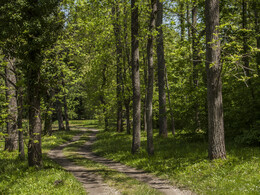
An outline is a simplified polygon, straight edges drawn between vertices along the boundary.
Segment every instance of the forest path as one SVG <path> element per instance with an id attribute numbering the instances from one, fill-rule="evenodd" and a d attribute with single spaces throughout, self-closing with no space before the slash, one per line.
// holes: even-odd
<path id="1" fill-rule="evenodd" d="M 92 172 L 91 172 L 82 166 L 77 165 L 65 157 L 62 150 L 67 146 L 74 142 L 79 140 L 82 135 L 85 131 L 82 131 L 82 134 L 77 135 L 73 137 L 71 141 L 65 143 L 55 148 L 48 152 L 48 157 L 56 162 L 60 165 L 66 170 L 72 173 L 76 178 L 78 180 L 82 183 L 86 191 L 89 195 L 99 195 L 97 194 L 104 195 L 109 195 L 120 194 L 118 191 L 110 187 L 104 183 L 102 177 Z"/>
<path id="2" fill-rule="evenodd" d="M 104 165 L 119 172 L 123 173 L 130 177 L 142 182 L 146 183 L 155 189 L 167 195 L 193 195 L 194 193 L 190 191 L 178 189 L 178 188 L 171 185 L 168 180 L 161 179 L 151 174 L 145 172 L 125 165 L 105 158 L 97 155 L 92 152 L 92 146 L 96 139 L 97 129 L 85 128 L 80 135 L 73 137 L 72 141 L 66 143 L 52 150 L 48 154 L 48 156 L 70 172 L 72 172 L 77 179 L 82 183 L 86 190 L 90 194 L 119 194 L 121 193 L 111 188 L 105 184 L 100 176 L 92 172 L 88 172 L 83 166 L 79 166 L 67 159 L 64 155 L 62 151 L 65 147 L 74 142 L 80 139 L 81 135 L 86 131 L 90 132 L 89 139 L 82 147 L 80 147 L 77 153 L 86 158 L 90 160 Z"/>

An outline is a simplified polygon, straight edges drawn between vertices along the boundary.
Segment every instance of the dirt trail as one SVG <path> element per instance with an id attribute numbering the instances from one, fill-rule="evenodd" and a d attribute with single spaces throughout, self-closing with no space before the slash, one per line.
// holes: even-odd
<path id="1" fill-rule="evenodd" d="M 96 135 L 99 131 L 95 129 L 87 129 L 93 132 L 92 133 L 89 137 L 90 138 L 79 151 L 78 153 L 86 158 L 96 162 L 101 163 L 105 165 L 110 168 L 114 169 L 125 174 L 142 182 L 149 184 L 151 187 L 156 189 L 162 192 L 167 195 L 188 195 L 195 194 L 190 191 L 186 190 L 181 190 L 169 184 L 169 181 L 161 179 L 158 178 L 151 174 L 149 174 L 141 170 L 136 169 L 107 159 L 103 157 L 98 156 L 93 153 L 91 147 L 96 139 Z"/>
<path id="2" fill-rule="evenodd" d="M 96 135 L 99 131 L 95 129 L 84 128 L 83 132 L 88 131 L 92 132 L 89 137 L 89 141 L 88 141 L 81 147 L 77 153 L 88 159 L 104 165 L 112 169 L 116 170 L 140 181 L 149 184 L 150 186 L 167 195 L 195 195 L 190 191 L 186 190 L 182 190 L 170 185 L 169 181 L 155 177 L 154 175 L 147 173 L 141 170 L 136 169 L 108 159 L 98 156 L 92 152 L 92 145 L 96 139 Z M 63 154 L 62 150 L 71 143 L 76 141 L 80 139 L 81 135 L 76 135 L 78 136 L 73 137 L 72 141 L 66 143 L 52 150 L 47 155 L 63 167 L 68 171 L 73 173 L 76 178 L 81 182 L 86 190 L 90 195 L 94 195 L 105 194 L 107 195 L 112 194 L 120 194 L 118 191 L 110 187 L 105 184 L 100 176 L 92 172 L 86 170 L 83 166 L 79 166 L 67 159 Z"/>
<path id="3" fill-rule="evenodd" d="M 66 170 L 72 173 L 83 185 L 86 191 L 90 195 L 110 195 L 120 194 L 119 192 L 105 184 L 100 176 L 94 173 L 89 171 L 85 168 L 83 166 L 79 166 L 67 159 L 64 155 L 62 151 L 63 149 L 64 148 L 73 142 L 74 142 L 80 139 L 81 135 L 78 135 L 73 137 L 72 141 L 66 142 L 68 143 L 63 144 L 56 148 L 51 150 L 48 154 L 48 157 L 55 161 L 59 164 Z"/>

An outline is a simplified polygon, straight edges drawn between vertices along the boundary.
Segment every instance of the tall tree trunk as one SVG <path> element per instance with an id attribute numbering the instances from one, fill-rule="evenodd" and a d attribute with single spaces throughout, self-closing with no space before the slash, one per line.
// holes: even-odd
<path id="1" fill-rule="evenodd" d="M 18 147 L 18 140 L 17 121 L 18 115 L 17 104 L 16 85 L 15 64 L 14 66 L 15 60 L 13 59 L 8 59 L 8 61 L 7 65 L 5 69 L 5 73 L 6 87 L 7 87 L 6 92 L 6 99 L 8 103 L 8 112 L 7 125 L 6 123 L 8 137 L 6 137 L 5 142 L 5 150 L 12 151 L 16 150 Z"/>
<path id="2" fill-rule="evenodd" d="M 145 96 L 143 102 L 143 125 L 144 129 L 143 129 L 146 133 L 147 129 L 147 113 L 146 115 L 147 111 L 146 113 L 147 107 L 147 93 L 145 93 Z M 148 83 L 148 79 L 147 77 L 149 73 L 148 72 L 149 66 L 147 70 L 147 67 L 146 62 L 145 58 L 146 58 L 145 54 L 143 55 L 144 67 L 144 79 L 145 89 L 147 89 Z M 149 58 L 148 55 L 147 58 Z M 147 48 L 148 50 L 148 45 Z"/>
<path id="3" fill-rule="evenodd" d="M 129 134 L 131 134 L 131 130 L 129 129 L 131 129 L 130 120 L 130 99 L 126 99 L 128 100 L 125 100 L 126 115 L 126 128 L 127 134 L 131 135 Z"/>
<path id="4" fill-rule="evenodd" d="M 44 134 L 52 135 L 52 114 L 48 113 L 49 110 L 48 109 L 44 115 Z"/>
<path id="5" fill-rule="evenodd" d="M 157 12 L 156 27 L 158 31 L 157 40 L 157 54 L 158 72 L 158 76 L 159 96 L 159 134 L 164 137 L 167 137 L 168 133 L 167 132 L 167 126 L 166 107 L 166 103 L 165 84 L 165 63 L 164 54 L 163 35 L 162 25 L 163 17 L 163 6 L 162 2 L 159 1 L 161 0 L 157 0 L 157 7 L 158 11 Z"/>
<path id="6" fill-rule="evenodd" d="M 197 0 L 195 0 L 193 3 L 192 16 L 192 50 L 193 68 L 193 80 L 194 90 L 197 91 L 198 89 L 199 82 L 198 81 L 198 68 L 200 61 L 199 57 L 199 53 L 198 46 L 199 48 L 198 42 L 197 29 L 196 31 L 197 25 L 197 15 L 198 11 L 197 4 L 198 3 Z M 197 98 L 196 99 L 194 105 L 195 109 L 195 113 L 196 129 L 200 129 L 201 127 L 199 115 L 199 106 Z"/>
<path id="7" fill-rule="evenodd" d="M 260 35 L 259 24 L 259 15 L 258 13 L 260 8 L 260 4 L 258 0 L 254 0 L 253 6 L 254 6 L 255 23 L 255 31 L 257 43 L 257 47 L 259 50 L 257 51 L 256 60 L 256 64 L 257 68 L 258 76 L 260 76 L 260 50 L 259 52 L 260 48 L 260 38 L 259 33 Z"/>
<path id="8" fill-rule="evenodd" d="M 247 41 L 248 39 L 247 34 L 245 31 L 243 34 L 243 46 L 244 54 L 243 59 L 244 65 L 246 76 L 250 77 L 249 72 L 249 62 L 248 45 Z M 245 30 L 247 30 L 247 2 L 244 0 L 242 2 L 242 28 Z M 249 81 L 251 81 L 250 79 Z"/>
<path id="9" fill-rule="evenodd" d="M 49 91 L 51 92 L 47 92 L 46 97 L 47 110 L 46 111 L 44 115 L 44 134 L 46 134 L 51 135 L 52 133 L 52 114 L 53 116 L 51 109 L 53 106 L 53 100 L 52 100 L 54 95 L 54 91 L 52 90 Z"/>
<path id="10" fill-rule="evenodd" d="M 63 98 L 64 114 L 65 122 L 66 126 L 65 130 L 68 131 L 70 131 L 69 120 L 68 113 L 67 98 L 67 94 L 62 94 L 64 95 Z M 65 78 L 63 72 L 62 74 L 62 85 L 64 89 L 65 87 L 65 80 L 64 82 Z"/>
<path id="11" fill-rule="evenodd" d="M 116 42 L 116 52 L 117 56 L 116 58 L 117 66 L 116 64 L 117 72 L 117 132 L 122 132 L 123 123 L 122 122 L 122 115 L 123 111 L 122 110 L 122 45 L 120 39 L 121 41 L 120 35 L 121 37 L 121 30 L 119 22 L 120 11 L 118 6 L 119 2 L 118 3 L 117 1 L 113 7 L 113 13 L 115 17 L 113 27 L 114 27 L 114 31 Z"/>
<path id="12" fill-rule="evenodd" d="M 23 117 L 23 91 L 21 86 L 18 86 L 17 100 L 18 112 L 18 120 L 17 118 L 18 132 L 19 148 L 19 158 L 22 160 L 26 159 L 25 158 L 24 146 L 23 135 L 24 132 L 23 131 L 22 121 Z M 17 81 L 19 81 L 19 76 L 17 76 Z"/>
<path id="13" fill-rule="evenodd" d="M 123 77 L 123 83 L 124 81 L 123 87 L 123 91 L 124 103 L 126 111 L 125 118 L 126 116 L 126 130 L 127 134 L 131 135 L 130 113 L 130 105 L 131 99 L 129 96 L 131 90 L 130 89 L 127 84 L 128 84 L 127 78 L 128 80 L 127 72 L 130 71 L 131 64 L 130 49 L 128 45 L 129 45 L 127 40 L 128 36 L 127 29 L 127 17 L 128 19 L 127 6 L 125 0 L 124 2 L 124 30 L 123 28 L 124 36 L 124 50 L 123 61 L 124 66 Z"/>
<path id="14" fill-rule="evenodd" d="M 41 124 L 40 103 L 41 98 L 40 97 L 40 71 L 37 67 L 33 69 L 30 69 L 28 72 L 29 76 L 27 77 L 28 79 L 27 87 L 28 91 L 29 105 L 29 133 L 28 154 L 28 162 L 29 166 L 42 166 L 42 159 L 41 138 L 41 134 L 42 128 Z"/>
<path id="15" fill-rule="evenodd" d="M 226 158 L 224 134 L 223 106 L 222 99 L 222 90 L 221 73 L 222 67 L 220 63 L 220 41 L 218 36 L 219 16 L 219 0 L 206 0 L 205 14 L 206 22 L 206 59 L 207 81 L 207 88 L 208 110 L 208 125 L 209 147 L 208 153 L 210 159 Z"/>
<path id="16" fill-rule="evenodd" d="M 56 102 L 57 119 L 58 121 L 58 130 L 60 131 L 64 131 L 65 129 L 63 121 L 62 106 L 62 104 L 60 100 L 58 99 Z"/>
<path id="17" fill-rule="evenodd" d="M 64 108 L 64 115 L 65 119 L 66 129 L 64 130 L 69 131 L 70 131 L 69 120 L 68 113 L 68 109 L 67 102 L 66 93 L 63 98 Z"/>
<path id="18" fill-rule="evenodd" d="M 168 100 L 170 108 L 171 122 L 171 131 L 174 136 L 175 134 L 175 124 L 174 119 L 173 110 L 171 106 L 170 92 L 170 88 L 168 82 L 167 69 L 164 70 L 166 70 L 165 73 L 166 78 L 165 76 L 165 78 L 167 90 Z"/>
<path id="19" fill-rule="evenodd" d="M 153 64 L 153 54 L 154 54 L 153 50 L 153 46 L 154 38 L 153 33 L 156 26 L 155 22 L 155 15 L 157 11 L 157 7 L 156 0 L 151 0 L 151 8 L 152 8 L 151 12 L 149 28 L 149 33 L 147 47 L 148 70 L 148 75 L 147 94 L 147 100 L 146 111 L 147 131 L 147 150 L 149 155 L 153 155 L 154 154 L 153 135 L 153 125 L 152 121 L 153 117 L 152 113 L 153 111 L 152 107 L 153 93 L 154 72 Z"/>
<path id="20" fill-rule="evenodd" d="M 100 95 L 100 100 L 102 105 L 103 105 L 104 121 L 105 125 L 104 130 L 107 131 L 108 131 L 108 125 L 109 127 L 107 112 L 106 106 L 106 102 L 104 92 L 104 88 L 106 84 L 107 79 L 106 78 L 106 70 L 107 66 L 105 63 L 102 70 L 102 84 L 101 89 L 102 91 Z"/>
<path id="21" fill-rule="evenodd" d="M 141 102 L 140 85 L 139 64 L 139 45 L 138 34 L 139 27 L 138 16 L 139 16 L 138 9 L 138 4 L 137 6 L 138 1 L 134 0 L 131 0 L 131 43 L 132 51 L 131 49 L 132 55 L 131 54 L 132 61 L 131 59 L 132 65 L 132 75 L 133 95 L 133 132 L 132 149 L 132 153 L 135 153 L 139 151 L 140 145 L 141 144 L 140 139 L 141 118 Z"/>

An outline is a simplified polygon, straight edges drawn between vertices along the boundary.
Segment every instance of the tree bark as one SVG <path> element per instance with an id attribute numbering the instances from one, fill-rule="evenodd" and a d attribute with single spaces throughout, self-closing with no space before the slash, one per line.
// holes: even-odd
<path id="1" fill-rule="evenodd" d="M 199 72 L 198 68 L 200 61 L 199 57 L 199 53 L 198 46 L 199 48 L 198 41 L 199 41 L 198 38 L 196 29 L 197 27 L 197 15 L 198 11 L 197 4 L 198 3 L 197 0 L 195 0 L 193 3 L 192 16 L 192 50 L 193 68 L 193 80 L 194 90 L 197 91 L 198 89 L 199 84 L 198 79 L 198 72 Z M 196 129 L 200 129 L 201 127 L 199 115 L 199 107 L 197 98 L 196 97 L 194 105 L 196 126 Z"/>
<path id="2" fill-rule="evenodd" d="M 17 118 L 18 132 L 19 148 L 19 157 L 22 161 L 23 160 L 25 159 L 24 144 L 23 137 L 23 133 L 24 133 L 22 124 L 23 114 L 23 91 L 21 86 L 18 86 L 17 100 L 18 112 L 18 120 Z M 17 76 L 17 81 L 19 81 L 19 76 Z"/>
<path id="3" fill-rule="evenodd" d="M 54 91 L 52 90 L 48 90 L 50 91 L 47 91 L 45 98 L 46 107 L 47 107 L 46 111 L 44 115 L 44 134 L 52 135 L 52 125 L 53 121 L 52 120 L 52 116 L 53 114 L 51 110 L 53 107 L 54 101 L 53 103 Z"/>
<path id="4" fill-rule="evenodd" d="M 14 66 L 15 60 L 13 59 L 8 59 L 8 61 L 7 65 L 5 69 L 5 80 L 7 89 L 6 92 L 6 99 L 8 103 L 8 115 L 7 122 L 6 124 L 8 137 L 5 138 L 5 150 L 7 150 L 10 152 L 15 150 L 18 149 L 18 140 L 17 121 L 18 115 L 17 104 L 16 85 L 15 64 Z"/>
<path id="5" fill-rule="evenodd" d="M 113 28 L 114 26 L 114 33 L 116 41 L 116 53 L 117 55 L 116 60 L 117 66 L 116 64 L 117 74 L 117 116 L 117 132 L 122 132 L 123 123 L 122 122 L 122 112 L 123 114 L 122 107 L 122 65 L 122 44 L 120 40 L 121 30 L 119 22 L 119 17 L 120 13 L 118 5 L 120 3 L 118 2 L 117 1 L 113 7 L 113 15 L 115 16 L 114 21 Z"/>
<path id="6" fill-rule="evenodd" d="M 40 105 L 40 71 L 41 70 L 36 67 L 35 68 L 31 68 L 28 72 L 29 76 L 27 77 L 28 79 L 27 87 L 28 91 L 29 107 L 29 134 L 28 153 L 28 162 L 29 166 L 42 166 L 42 159 L 41 138 L 41 134 L 42 128 L 41 124 Z"/>
<path id="7" fill-rule="evenodd" d="M 206 0 L 205 14 L 206 22 L 206 59 L 207 81 L 207 89 L 208 111 L 208 126 L 209 146 L 208 153 L 210 159 L 226 158 L 224 134 L 223 106 L 222 99 L 222 91 L 221 72 L 222 68 L 220 62 L 220 40 L 219 40 L 217 27 L 219 26 L 219 0 Z"/>
<path id="8" fill-rule="evenodd" d="M 254 8 L 255 22 L 255 30 L 257 45 L 257 49 L 259 49 L 260 50 L 260 38 L 259 33 L 260 35 L 259 26 L 259 15 L 258 13 L 260 8 L 260 4 L 258 0 L 255 0 L 253 4 Z M 258 76 L 260 76 L 260 51 L 258 51 L 257 50 L 256 60 L 256 64 Z"/>
<path id="9" fill-rule="evenodd" d="M 254 8 L 255 22 L 255 30 L 257 45 L 257 49 L 259 49 L 260 50 L 260 38 L 259 33 L 260 35 L 259 26 L 259 15 L 258 13 L 260 8 L 260 4 L 258 0 L 255 0 L 253 4 Z M 257 52 L 256 58 L 256 62 L 257 72 L 260 77 L 260 51 L 258 51 Z"/>
<path id="10" fill-rule="evenodd" d="M 62 104 L 60 100 L 58 99 L 56 102 L 57 119 L 58 121 L 58 130 L 60 131 L 64 131 L 65 129 L 63 121 L 62 106 Z"/>
<path id="11" fill-rule="evenodd" d="M 67 98 L 67 94 L 62 94 L 64 95 L 63 98 L 64 114 L 65 122 L 66 126 L 65 130 L 68 131 L 70 131 L 69 120 L 68 113 Z M 62 79 L 62 85 L 64 89 L 65 87 L 65 83 L 64 79 L 65 79 L 63 72 L 62 75 L 63 78 Z"/>
<path id="12" fill-rule="evenodd" d="M 139 17 L 138 8 L 138 4 L 137 6 L 138 1 L 134 0 L 131 0 L 131 43 L 132 51 L 131 49 L 132 55 L 131 54 L 132 62 L 131 60 L 132 66 L 132 75 L 133 95 L 133 132 L 132 149 L 132 153 L 135 153 L 139 151 L 140 145 L 141 144 L 140 139 L 141 118 L 141 102 L 140 85 L 139 64 L 139 47 L 138 32 L 139 28 L 138 15 Z"/>
<path id="13" fill-rule="evenodd" d="M 166 103 L 165 84 L 165 63 L 164 54 L 163 35 L 162 25 L 163 17 L 163 6 L 162 2 L 159 1 L 161 0 L 157 0 L 157 7 L 158 11 L 157 12 L 156 27 L 158 32 L 157 39 L 157 53 L 158 73 L 158 77 L 159 97 L 159 134 L 164 137 L 167 137 L 168 133 L 167 132 L 167 126 L 166 107 Z"/>
<path id="14" fill-rule="evenodd" d="M 174 119 L 173 110 L 171 106 L 170 91 L 170 89 L 168 83 L 167 69 L 166 69 L 165 73 L 166 78 L 165 78 L 167 90 L 168 100 L 170 108 L 171 122 L 171 129 L 172 135 L 175 135 L 175 124 Z"/>
<path id="15" fill-rule="evenodd" d="M 154 54 L 153 50 L 153 46 L 154 38 L 153 33 L 156 26 L 155 25 L 155 15 L 157 11 L 157 7 L 156 0 L 151 0 L 151 8 L 152 8 L 151 12 L 149 28 L 149 33 L 147 47 L 148 70 L 148 74 L 147 93 L 147 100 L 146 111 L 147 131 L 147 150 L 149 155 L 153 155 L 154 154 L 153 135 L 153 127 L 152 118 L 153 120 L 152 114 L 153 110 L 152 106 L 153 94 L 154 71 L 153 54 Z"/>

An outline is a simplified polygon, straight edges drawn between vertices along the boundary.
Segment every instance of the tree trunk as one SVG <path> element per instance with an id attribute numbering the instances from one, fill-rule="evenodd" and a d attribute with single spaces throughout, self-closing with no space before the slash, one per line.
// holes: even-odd
<path id="1" fill-rule="evenodd" d="M 157 40 L 157 50 L 158 76 L 159 96 L 159 134 L 164 137 L 167 137 L 167 126 L 166 107 L 166 103 L 165 84 L 165 63 L 164 54 L 163 35 L 162 25 L 163 17 L 163 6 L 162 2 L 159 1 L 161 0 L 157 0 L 157 7 L 158 11 L 157 12 L 156 27 L 158 31 Z"/>
<path id="2" fill-rule="evenodd" d="M 147 93 L 145 93 L 145 96 L 143 102 L 143 125 L 144 129 L 143 129 L 146 133 L 147 129 L 147 124 L 148 126 L 147 122 L 148 124 L 147 119 L 147 111 L 146 113 L 147 107 Z M 143 55 L 144 67 L 144 79 L 145 89 L 147 89 L 148 85 L 148 79 L 147 77 L 149 73 L 148 72 L 149 66 L 147 70 L 146 62 L 145 58 L 146 58 L 145 54 Z M 147 58 L 149 58 L 148 56 L 147 54 Z M 148 50 L 148 45 L 147 48 Z"/>
<path id="3" fill-rule="evenodd" d="M 28 91 L 29 107 L 29 133 L 28 154 L 28 162 L 29 166 L 42 166 L 42 159 L 41 138 L 41 132 L 42 128 L 41 124 L 40 105 L 40 78 L 40 70 L 36 68 L 32 69 L 30 69 L 28 73 L 29 74 L 28 79 L 27 87 Z"/>
<path id="4" fill-rule="evenodd" d="M 166 70 L 165 73 L 166 78 L 165 78 L 167 90 L 168 100 L 170 109 L 171 121 L 171 129 L 172 135 L 175 135 L 175 125 L 173 111 L 171 105 L 170 93 L 170 89 L 168 83 L 167 69 L 164 70 Z"/>
<path id="5" fill-rule="evenodd" d="M 52 100 L 54 95 L 54 91 L 50 90 L 49 94 L 47 91 L 46 97 L 46 101 L 45 99 L 47 107 L 46 111 L 44 115 L 44 134 L 52 135 L 52 113 L 51 109 L 53 106 L 53 100 Z"/>
<path id="6" fill-rule="evenodd" d="M 52 114 L 48 113 L 48 109 L 44 116 L 44 134 L 52 135 Z"/>
<path id="7" fill-rule="evenodd" d="M 131 129 L 130 120 L 130 99 L 126 99 L 128 100 L 125 100 L 126 115 L 126 128 L 127 134 L 131 135 L 129 134 L 131 134 L 131 130 L 129 129 Z"/>
<path id="8" fill-rule="evenodd" d="M 22 121 L 23 117 L 23 96 L 22 87 L 20 86 L 18 86 L 17 102 L 18 108 L 18 120 L 17 118 L 18 132 L 19 148 L 19 158 L 22 160 L 26 159 L 25 158 L 24 146 L 23 135 L 24 132 L 23 131 Z M 19 81 L 19 77 L 17 75 L 17 81 Z"/>
<path id="9" fill-rule="evenodd" d="M 260 4 L 258 0 L 255 0 L 253 4 L 254 8 L 255 22 L 255 31 L 257 43 L 257 49 L 258 49 L 256 57 L 256 64 L 258 75 L 259 77 L 260 75 L 260 50 L 259 52 L 260 48 L 260 38 L 259 33 L 260 35 L 259 26 L 259 16 L 258 12 L 260 8 Z"/>
<path id="10" fill-rule="evenodd" d="M 197 4 L 198 3 L 197 0 L 195 0 L 193 3 L 192 16 L 192 50 L 193 68 L 193 80 L 194 90 L 197 91 L 199 83 L 198 82 L 198 72 L 199 72 L 198 68 L 200 61 L 199 57 L 199 53 L 198 46 L 199 48 L 198 42 L 197 29 L 196 31 L 197 25 L 197 15 L 198 11 Z M 198 103 L 197 96 L 196 96 L 194 105 L 196 126 L 196 129 L 200 129 L 201 127 L 199 115 L 199 107 Z"/>
<path id="11" fill-rule="evenodd" d="M 220 62 L 220 40 L 219 40 L 217 27 L 219 26 L 219 0 L 206 0 L 205 14 L 206 22 L 206 59 L 207 81 L 207 88 L 208 110 L 208 125 L 209 147 L 208 153 L 210 159 L 226 158 L 225 144 L 224 135 L 223 107 L 222 98 L 222 93 L 221 70 L 222 68 Z"/>
<path id="12" fill-rule="evenodd" d="M 57 118 L 58 122 L 58 130 L 60 131 L 64 131 L 65 129 L 63 121 L 62 108 L 62 104 L 60 100 L 57 100 L 56 103 Z"/>
<path id="13" fill-rule="evenodd" d="M 140 145 L 141 144 L 140 139 L 141 118 L 141 102 L 140 85 L 139 64 L 139 47 L 138 32 L 139 28 L 138 15 L 138 4 L 137 6 L 138 1 L 134 0 L 131 0 L 131 43 L 132 51 L 131 49 L 132 55 L 131 54 L 132 62 L 132 75 L 133 95 L 133 132 L 132 149 L 132 153 L 135 153 L 139 151 Z"/>
<path id="14" fill-rule="evenodd" d="M 66 131 L 70 131 L 69 120 L 68 114 L 67 99 L 67 94 L 62 94 L 64 95 L 63 98 L 64 113 L 65 122 L 66 126 L 66 130 L 65 128 Z M 64 89 L 65 87 L 64 75 L 62 72 L 62 78 L 63 76 L 62 81 L 62 85 Z"/>
<path id="15" fill-rule="evenodd" d="M 8 115 L 7 122 L 6 124 L 8 137 L 5 138 L 5 150 L 12 151 L 18 149 L 18 140 L 17 121 L 18 115 L 17 104 L 16 85 L 15 64 L 14 66 L 15 60 L 11 59 L 8 59 L 8 61 L 7 65 L 5 69 L 5 73 L 6 87 L 7 87 L 6 92 L 6 99 L 8 103 Z"/>
<path id="16" fill-rule="evenodd" d="M 113 14 L 115 17 L 113 26 L 114 28 L 114 33 L 116 41 L 116 53 L 117 55 L 116 60 L 117 66 L 116 64 L 117 74 L 117 116 L 117 132 L 122 132 L 123 123 L 122 122 L 122 85 L 122 45 L 120 40 L 121 30 L 119 22 L 119 17 L 120 13 L 118 5 L 119 1 L 118 3 L 117 1 L 113 7 Z"/>
<path id="17" fill-rule="evenodd" d="M 152 114 L 153 110 L 152 106 L 153 94 L 154 71 L 153 64 L 153 53 L 154 55 L 153 49 L 153 45 L 154 39 L 153 34 L 155 27 L 155 15 L 157 11 L 157 7 L 156 0 L 151 0 L 151 6 L 152 10 L 151 11 L 151 15 L 149 27 L 149 33 L 147 47 L 148 70 L 148 75 L 147 94 L 147 100 L 146 111 L 147 131 L 147 150 L 149 155 L 153 155 L 154 154 L 153 135 L 153 127 L 152 118 L 153 120 Z"/>

